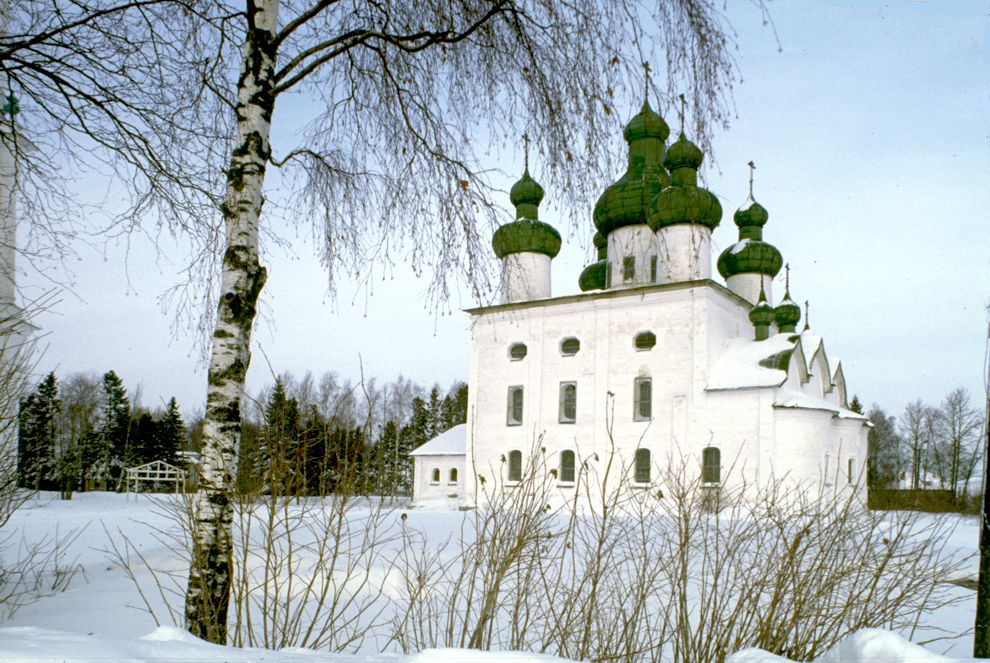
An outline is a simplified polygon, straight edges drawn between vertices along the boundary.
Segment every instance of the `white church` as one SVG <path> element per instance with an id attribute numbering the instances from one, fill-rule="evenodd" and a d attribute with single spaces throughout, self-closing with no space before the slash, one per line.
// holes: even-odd
<path id="1" fill-rule="evenodd" d="M 785 277 L 783 297 L 774 299 L 774 281 L 784 265 L 780 252 L 762 238 L 769 213 L 750 195 L 733 217 L 740 239 L 717 258 L 716 266 L 725 283 L 713 279 L 710 240 L 723 215 L 719 199 L 696 183 L 703 152 L 682 134 L 667 147 L 669 128 L 646 102 L 624 130 L 629 156 L 627 172 L 600 196 L 593 213 L 598 261 L 583 270 L 579 282 L 581 294 L 551 296 L 551 263 L 561 247 L 561 235 L 537 214 L 545 192 L 526 170 L 509 192 L 517 217 L 494 232 L 493 247 L 502 264 L 501 304 L 470 309 L 471 325 L 468 421 L 414 450 L 414 504 L 443 498 L 462 505 L 474 505 L 483 493 L 520 483 L 536 446 L 563 502 L 574 493 L 584 463 L 601 462 L 613 448 L 631 487 L 656 487 L 670 458 L 685 458 L 704 487 L 744 481 L 753 486 L 772 479 L 793 480 L 816 490 L 852 491 L 864 500 L 868 421 L 849 407 L 841 363 L 827 355 L 824 341 L 804 324 Z"/>

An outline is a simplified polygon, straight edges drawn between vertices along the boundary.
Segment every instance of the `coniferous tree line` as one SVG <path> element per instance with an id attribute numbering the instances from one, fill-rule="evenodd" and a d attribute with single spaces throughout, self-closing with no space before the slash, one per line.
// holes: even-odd
<path id="1" fill-rule="evenodd" d="M 325 373 L 318 381 L 308 372 L 300 381 L 287 374 L 278 377 L 273 385 L 252 401 L 244 415 L 237 481 L 238 490 L 244 494 L 277 490 L 282 494 L 323 495 L 340 491 L 384 495 L 404 495 L 411 493 L 412 467 L 408 452 L 467 419 L 467 384 L 457 381 L 445 393 L 438 384 L 428 390 L 400 376 L 396 381 L 380 385 L 373 379 L 360 384 L 339 381 L 334 373 Z"/>
<path id="2" fill-rule="evenodd" d="M 341 380 L 330 371 L 317 380 L 309 373 L 297 380 L 288 373 L 278 377 L 274 384 L 246 403 L 237 479 L 238 490 L 244 494 L 271 490 L 275 481 L 281 494 L 320 495 L 342 490 L 385 495 L 402 495 L 411 492 L 412 465 L 407 453 L 467 418 L 467 384 L 457 381 L 446 392 L 437 384 L 429 390 L 403 377 L 382 385 L 373 379 L 359 384 Z M 175 397 L 156 411 L 134 404 L 119 376 L 112 370 L 100 376 L 92 373 L 74 374 L 60 380 L 54 372 L 47 374 L 21 403 L 19 420 L 18 485 L 34 490 L 59 490 L 66 499 L 75 491 L 122 489 L 125 469 L 157 460 L 180 465 L 179 451 L 198 451 L 201 418 L 193 417 L 187 426 Z"/>
<path id="3" fill-rule="evenodd" d="M 176 398 L 171 398 L 164 408 L 152 411 L 131 402 L 122 380 L 112 369 L 99 377 L 91 373 L 74 374 L 60 382 L 54 372 L 49 373 L 21 403 L 18 430 L 18 482 L 21 487 L 37 490 L 59 490 L 64 498 L 69 498 L 74 491 L 120 489 L 125 469 L 158 460 L 175 465 L 179 463 L 179 452 L 187 448 L 189 437 Z"/>
<path id="4" fill-rule="evenodd" d="M 984 464 L 983 449 L 986 422 L 981 408 L 975 407 L 967 390 L 958 387 L 950 393 L 939 403 L 933 405 L 918 399 L 908 404 L 900 417 L 889 415 L 875 403 L 867 414 L 873 426 L 869 433 L 868 483 L 871 489 L 945 490 L 957 499 L 979 492 L 981 472 Z"/>

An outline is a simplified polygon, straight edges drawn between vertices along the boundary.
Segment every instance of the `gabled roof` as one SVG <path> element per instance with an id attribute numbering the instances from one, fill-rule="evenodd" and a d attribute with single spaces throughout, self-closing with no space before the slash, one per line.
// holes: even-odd
<path id="1" fill-rule="evenodd" d="M 466 451 L 467 424 L 459 424 L 427 442 L 409 453 L 410 456 L 458 455 L 464 455 Z"/>
<path id="2" fill-rule="evenodd" d="M 789 333 L 775 335 L 763 341 L 747 340 L 737 338 L 727 341 L 725 350 L 713 364 L 707 387 L 708 391 L 766 387 L 778 387 L 786 381 L 788 365 L 797 343 L 797 335 Z"/>

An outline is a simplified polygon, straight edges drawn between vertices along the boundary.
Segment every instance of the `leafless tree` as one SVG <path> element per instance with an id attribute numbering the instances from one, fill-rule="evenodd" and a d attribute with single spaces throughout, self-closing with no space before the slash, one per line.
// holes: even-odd
<path id="1" fill-rule="evenodd" d="M 200 488 L 186 615 L 191 632 L 216 642 L 225 641 L 231 564 L 231 494 L 240 427 L 240 403 L 250 358 L 250 337 L 266 272 L 261 263 L 260 237 L 277 238 L 277 224 L 262 224 L 262 205 L 280 205 L 295 218 L 309 220 L 331 285 L 342 271 L 368 277 L 375 268 L 405 256 L 419 273 L 432 274 L 431 299 L 444 301 L 452 279 L 464 280 L 478 299 L 488 296 L 488 231 L 500 219 L 488 150 L 501 150 L 527 130 L 541 159 L 543 180 L 571 215 L 585 211 L 615 163 L 612 140 L 619 115 L 642 95 L 641 62 L 660 62 L 661 100 L 685 91 L 692 108 L 688 129 L 705 148 L 712 127 L 728 121 L 734 72 L 732 34 L 713 0 L 621 3 L 544 0 L 455 1 L 245 0 L 244 5 L 213 0 L 26 0 L 10 7 L 8 30 L 0 43 L 0 61 L 13 91 L 21 97 L 27 129 L 40 150 L 24 162 L 38 229 L 55 229 L 68 199 L 49 184 L 57 166 L 113 172 L 131 195 L 131 205 L 115 220 L 118 228 L 182 234 L 194 240 L 189 276 L 193 286 L 176 292 L 177 308 L 201 312 L 202 329 L 211 332 Z M 272 121 L 282 115 L 304 127 L 300 139 L 282 131 L 271 141 Z M 264 185 L 269 164 L 280 169 L 285 198 Z M 44 205 L 46 190 L 60 203 Z"/>

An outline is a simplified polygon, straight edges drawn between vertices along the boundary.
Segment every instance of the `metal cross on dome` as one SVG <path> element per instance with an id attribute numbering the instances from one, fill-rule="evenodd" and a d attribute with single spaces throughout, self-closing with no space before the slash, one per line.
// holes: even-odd
<path id="1" fill-rule="evenodd" d="M 754 161 L 750 160 L 747 164 L 750 170 L 749 179 L 749 195 L 751 199 L 753 195 L 753 190 L 754 172 L 756 167 Z"/>
<path id="2" fill-rule="evenodd" d="M 528 171 L 528 155 L 529 145 L 530 139 L 527 133 L 522 134 L 522 139 L 524 143 L 524 170 Z"/>

